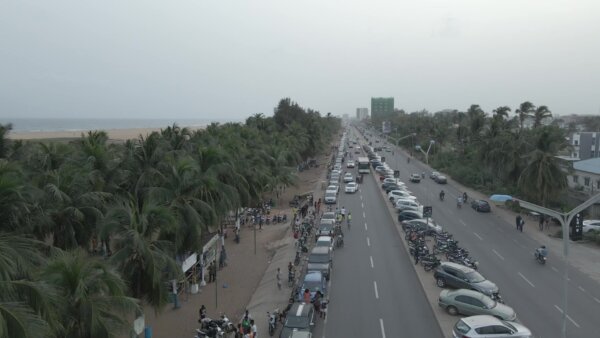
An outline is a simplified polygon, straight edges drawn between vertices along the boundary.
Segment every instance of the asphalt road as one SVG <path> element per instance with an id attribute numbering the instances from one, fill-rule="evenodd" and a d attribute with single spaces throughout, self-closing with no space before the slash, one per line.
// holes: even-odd
<path id="1" fill-rule="evenodd" d="M 402 246 L 402 240 L 393 223 L 391 216 L 383 203 L 379 188 L 374 180 L 366 177 L 358 193 L 350 195 L 340 191 L 339 206 L 343 206 L 352 213 L 352 226 L 349 230 L 344 225 L 345 247 L 335 250 L 333 268 L 329 292 L 330 302 L 327 321 L 319 321 L 314 331 L 314 337 L 425 337 L 434 338 L 443 336 L 433 312 L 412 266 L 412 261 Z"/>
<path id="2" fill-rule="evenodd" d="M 533 250 L 543 244 L 533 240 L 525 233 L 517 232 L 514 224 L 510 224 L 493 214 L 478 213 L 467 205 L 460 209 L 456 208 L 456 198 L 460 192 L 451 185 L 439 185 L 428 178 L 417 184 L 408 182 L 409 173 L 429 172 L 420 163 L 413 161 L 408 165 L 405 157 L 397 154 L 384 153 L 390 166 L 401 171 L 401 178 L 422 204 L 433 206 L 433 218 L 446 230 L 454 234 L 460 246 L 466 248 L 480 263 L 480 271 L 484 276 L 498 285 L 505 302 L 516 310 L 518 319 L 532 331 L 536 337 L 560 337 L 562 328 L 563 296 L 563 274 L 564 264 L 562 257 L 550 256 L 545 266 L 539 265 L 533 258 Z M 572 267 L 569 268 L 567 337 L 600 337 L 600 290 L 597 282 Z M 446 193 L 445 201 L 439 201 L 438 194 L 442 188 Z"/>

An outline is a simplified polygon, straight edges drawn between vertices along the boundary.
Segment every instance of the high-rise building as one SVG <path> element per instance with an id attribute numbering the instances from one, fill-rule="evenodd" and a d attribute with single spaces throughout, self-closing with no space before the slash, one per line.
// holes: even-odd
<path id="1" fill-rule="evenodd" d="M 368 118 L 369 116 L 369 109 L 367 108 L 357 108 L 356 111 L 356 118 L 359 120 L 363 120 Z"/>
<path id="2" fill-rule="evenodd" d="M 591 158 L 595 158 L 600 157 L 600 132 L 577 132 L 572 134 L 569 138 L 569 142 L 572 147 L 572 152 L 571 157 L 576 158 L 583 160 Z"/>
<path id="3" fill-rule="evenodd" d="M 381 97 L 376 98 L 371 98 L 371 115 L 372 119 L 377 120 L 384 120 L 390 118 L 394 115 L 394 98 L 392 97 L 385 98 Z"/>

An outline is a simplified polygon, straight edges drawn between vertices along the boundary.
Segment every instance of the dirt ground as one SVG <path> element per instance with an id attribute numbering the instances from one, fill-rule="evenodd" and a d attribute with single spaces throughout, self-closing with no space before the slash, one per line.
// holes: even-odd
<path id="1" fill-rule="evenodd" d="M 145 306 L 146 320 L 146 325 L 152 328 L 153 337 L 161 338 L 172 337 L 193 337 L 195 329 L 199 327 L 198 321 L 198 310 L 202 304 L 206 305 L 208 317 L 215 318 L 224 313 L 233 321 L 237 323 L 242 317 L 246 307 L 259 284 L 281 239 L 290 225 L 291 209 L 288 205 L 294 195 L 313 190 L 326 169 L 329 159 L 328 155 L 317 158 L 318 167 L 298 173 L 298 184 L 294 187 L 289 187 L 278 197 L 272 195 L 275 205 L 271 214 L 286 213 L 288 218 L 286 223 L 263 225 L 263 229 L 254 231 L 252 226 L 243 226 L 241 230 L 241 239 L 239 244 L 235 243 L 231 234 L 225 241 L 228 262 L 226 267 L 217 271 L 217 283 L 207 283 L 198 294 L 183 294 L 180 298 L 180 308 L 174 310 L 172 304 L 168 305 L 161 313 L 157 314 L 149 307 Z"/>

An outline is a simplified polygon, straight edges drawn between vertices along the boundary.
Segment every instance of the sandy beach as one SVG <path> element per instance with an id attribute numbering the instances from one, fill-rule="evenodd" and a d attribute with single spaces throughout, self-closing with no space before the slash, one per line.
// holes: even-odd
<path id="1" fill-rule="evenodd" d="M 87 134 L 87 131 L 51 131 L 29 132 L 19 132 L 11 131 L 8 135 L 8 139 L 21 140 L 29 140 L 52 139 L 62 139 L 79 138 L 83 134 Z M 125 140 L 138 138 L 140 135 L 145 137 L 154 131 L 159 131 L 166 128 L 167 126 L 160 128 L 143 128 L 121 129 L 111 129 L 105 130 L 111 140 Z M 194 127 L 186 127 L 191 130 L 198 130 L 204 128 L 196 126 Z"/>

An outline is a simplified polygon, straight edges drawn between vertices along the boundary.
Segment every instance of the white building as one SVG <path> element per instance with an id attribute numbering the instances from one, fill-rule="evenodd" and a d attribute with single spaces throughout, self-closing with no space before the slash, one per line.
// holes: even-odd
<path id="1" fill-rule="evenodd" d="M 591 158 L 586 160 L 577 161 L 573 163 L 573 172 L 567 177 L 569 188 L 581 191 L 591 195 L 600 192 L 600 158 Z"/>
<path id="2" fill-rule="evenodd" d="M 369 109 L 367 108 L 357 108 L 356 111 L 356 118 L 359 120 L 363 120 L 369 118 Z"/>

